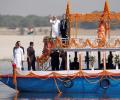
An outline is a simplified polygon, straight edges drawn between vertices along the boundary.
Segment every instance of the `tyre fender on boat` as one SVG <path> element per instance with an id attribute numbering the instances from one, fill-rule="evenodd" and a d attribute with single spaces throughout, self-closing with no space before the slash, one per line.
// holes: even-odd
<path id="1" fill-rule="evenodd" d="M 109 79 L 105 78 L 106 79 L 102 79 L 100 82 L 100 87 L 104 89 L 108 89 L 110 87 L 110 83 Z"/>
<path id="2" fill-rule="evenodd" d="M 69 78 L 65 78 L 63 81 L 63 86 L 67 88 L 71 88 L 73 85 L 73 81 Z"/>

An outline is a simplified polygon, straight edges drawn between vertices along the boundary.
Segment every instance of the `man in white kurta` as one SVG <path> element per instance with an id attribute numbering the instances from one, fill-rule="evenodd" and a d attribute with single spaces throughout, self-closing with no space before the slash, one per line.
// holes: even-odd
<path id="1" fill-rule="evenodd" d="M 17 69 L 21 70 L 22 66 L 22 62 L 24 59 L 23 49 L 19 46 L 16 46 L 13 51 L 13 63 L 16 64 Z"/>
<path id="2" fill-rule="evenodd" d="M 50 23 L 52 24 L 52 35 L 51 33 L 52 37 L 53 38 L 57 38 L 55 37 L 59 36 L 60 31 L 59 30 L 60 20 L 56 19 L 58 18 L 54 16 L 52 17 L 54 18 L 50 19 Z"/>

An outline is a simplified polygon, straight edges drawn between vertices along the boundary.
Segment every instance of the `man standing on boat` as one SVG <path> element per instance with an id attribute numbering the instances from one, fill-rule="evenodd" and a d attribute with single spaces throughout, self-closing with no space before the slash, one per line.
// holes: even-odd
<path id="1" fill-rule="evenodd" d="M 33 49 L 34 43 L 32 42 L 30 42 L 30 45 L 27 49 L 27 58 L 28 66 L 28 70 L 31 70 L 31 66 L 33 71 L 34 70 L 35 72 L 35 63 L 36 59 L 35 56 L 35 52 L 34 47 Z"/>
<path id="2" fill-rule="evenodd" d="M 50 53 L 51 61 L 51 65 L 53 72 L 55 70 L 59 70 L 60 61 L 59 56 L 60 58 L 58 50 L 53 50 L 51 54 Z"/>
<path id="3" fill-rule="evenodd" d="M 59 30 L 60 20 L 58 20 L 56 16 L 52 16 L 54 17 L 50 18 L 50 22 L 52 26 L 51 27 L 51 37 L 53 38 L 57 38 L 55 37 L 59 36 Z"/>
<path id="4" fill-rule="evenodd" d="M 20 41 L 17 41 L 14 48 L 13 49 L 13 63 L 17 65 L 16 66 L 20 71 L 23 65 L 24 56 L 24 52 L 20 45 Z"/>
<path id="5" fill-rule="evenodd" d="M 20 41 L 18 41 L 19 46 L 20 44 L 20 49 L 21 47 L 23 51 L 23 55 L 22 66 L 21 70 L 24 70 L 24 57 L 25 53 L 23 45 L 22 47 Z"/>
<path id="6" fill-rule="evenodd" d="M 74 62 L 71 63 L 70 70 L 79 70 L 79 65 L 78 58 L 76 57 L 74 57 Z"/>
<path id="7" fill-rule="evenodd" d="M 62 20 L 60 22 L 60 33 L 62 38 L 65 39 L 69 36 L 67 36 L 68 27 L 68 23 L 66 17 L 66 15 L 64 13 Z"/>

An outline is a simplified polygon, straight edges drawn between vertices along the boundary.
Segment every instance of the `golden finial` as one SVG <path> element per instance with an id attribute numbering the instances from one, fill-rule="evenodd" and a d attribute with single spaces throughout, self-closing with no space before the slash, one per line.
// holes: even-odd
<path id="1" fill-rule="evenodd" d="M 107 16 L 110 20 L 110 10 L 108 2 L 108 0 L 105 1 L 104 10 L 102 15 L 104 18 L 107 14 Z"/>
<path id="2" fill-rule="evenodd" d="M 71 1 L 67 0 L 67 4 L 66 11 L 66 16 L 68 17 L 70 13 L 70 2 Z"/>

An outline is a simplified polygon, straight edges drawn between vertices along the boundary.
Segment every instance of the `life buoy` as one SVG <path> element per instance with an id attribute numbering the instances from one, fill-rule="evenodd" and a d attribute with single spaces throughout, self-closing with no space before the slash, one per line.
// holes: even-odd
<path id="1" fill-rule="evenodd" d="M 107 78 L 103 79 L 100 81 L 100 87 L 104 89 L 108 89 L 110 85 L 110 83 L 109 79 L 105 79 Z"/>
<path id="2" fill-rule="evenodd" d="M 64 87 L 69 88 L 71 88 L 73 85 L 73 81 L 71 79 L 67 78 L 66 77 L 63 81 L 63 83 Z"/>

